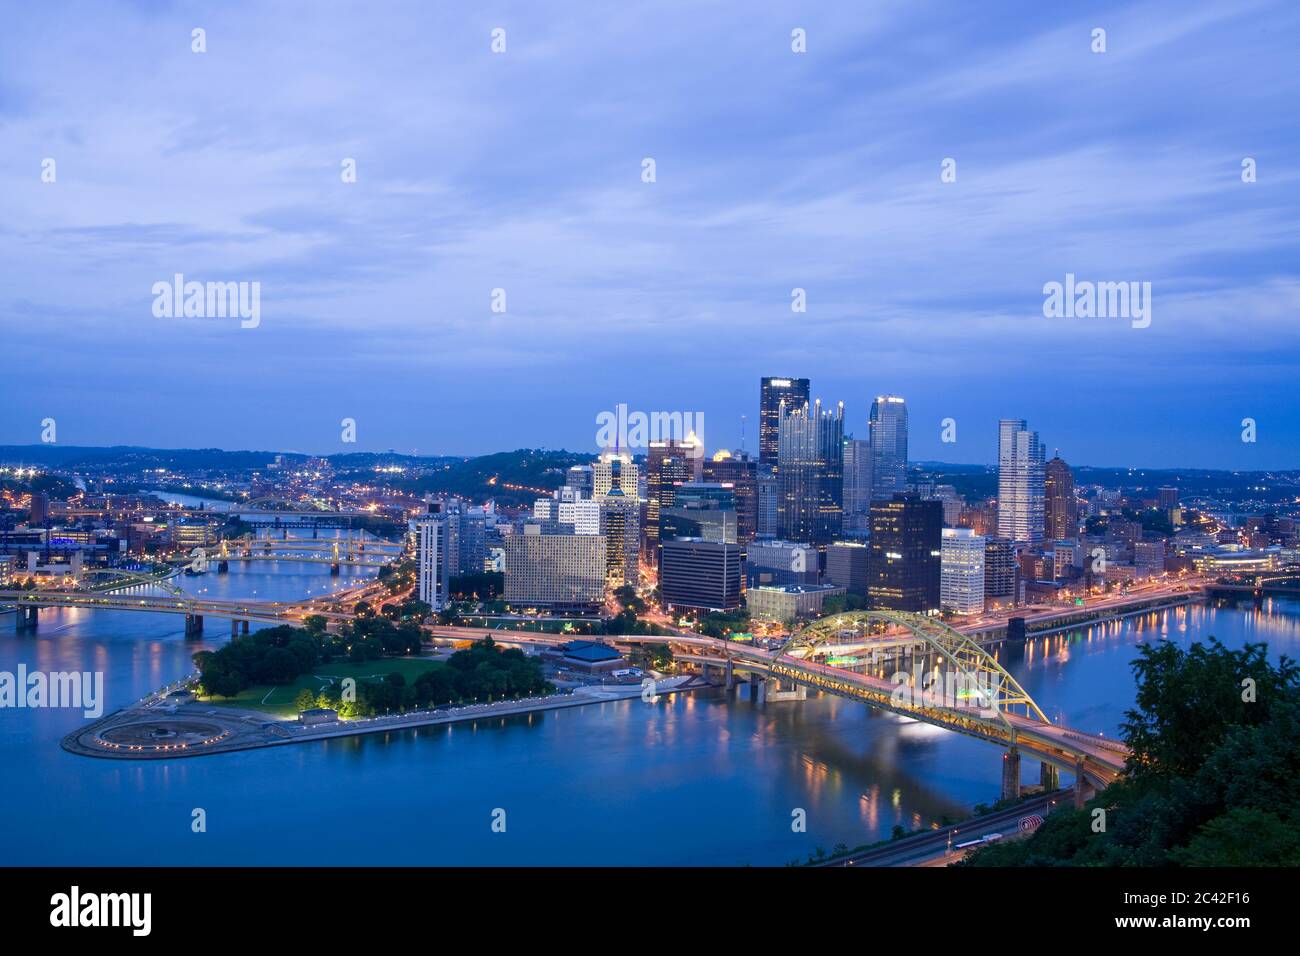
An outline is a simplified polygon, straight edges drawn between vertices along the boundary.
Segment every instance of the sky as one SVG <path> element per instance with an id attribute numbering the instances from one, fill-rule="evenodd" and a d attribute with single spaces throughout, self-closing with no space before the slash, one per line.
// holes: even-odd
<path id="1" fill-rule="evenodd" d="M 913 460 L 993 462 L 999 417 L 1025 418 L 1070 463 L 1159 467 L 1300 468 L 1299 75 L 1300 6 L 1291 0 L 1208 3 L 723 2 L 169 3 L 105 2 L 5 5 L 0 23 L 0 443 L 37 443 L 50 417 L 59 443 L 469 454 L 533 446 L 596 451 L 600 415 L 617 407 L 703 416 L 708 446 L 756 449 L 760 376 L 810 377 L 813 397 L 845 404 L 846 431 L 864 438 L 871 397 L 890 392 L 908 399 Z M 1044 285 L 1077 281 L 1151 283 L 1149 326 L 1121 317 L 1045 317 Z M 227 316 L 160 317 L 154 287 L 180 273 L 189 281 L 259 283 L 256 327 Z M 942 442 L 943 420 L 954 420 L 956 442 Z"/>

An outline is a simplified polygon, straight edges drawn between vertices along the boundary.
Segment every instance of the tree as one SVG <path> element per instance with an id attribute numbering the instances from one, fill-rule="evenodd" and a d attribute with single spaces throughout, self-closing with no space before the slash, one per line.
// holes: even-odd
<path id="1" fill-rule="evenodd" d="M 1138 683 L 1135 708 L 1128 712 L 1123 734 L 1133 753 L 1125 776 L 1099 794 L 1084 810 L 1058 809 L 1029 839 L 992 844 L 969 857 L 962 865 L 989 866 L 1020 865 L 1167 866 L 1300 865 L 1300 680 L 1295 663 L 1283 656 L 1277 665 L 1269 663 L 1264 645 L 1252 644 L 1233 652 L 1212 637 L 1185 650 L 1172 643 L 1142 646 L 1133 667 Z M 1093 810 L 1105 808 L 1109 825 L 1101 833 L 1092 830 Z"/>

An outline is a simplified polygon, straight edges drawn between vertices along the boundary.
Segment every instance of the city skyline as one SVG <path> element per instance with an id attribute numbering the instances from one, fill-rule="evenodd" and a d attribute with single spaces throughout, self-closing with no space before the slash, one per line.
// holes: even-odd
<path id="1" fill-rule="evenodd" d="M 466 18 L 408 3 L 314 19 L 241 3 L 205 12 L 206 50 L 192 53 L 189 11 L 85 6 L 54 28 L 34 10 L 10 11 L 0 42 L 0 120 L 8 145 L 0 162 L 9 225 L 0 232 L 0 317 L 12 355 L 0 441 L 25 444 L 53 417 L 66 443 L 267 447 L 331 452 L 344 417 L 356 421 L 357 449 L 473 454 L 514 446 L 588 448 L 594 416 L 617 405 L 702 411 L 719 447 L 759 447 L 751 378 L 773 371 L 809 376 L 823 400 L 846 402 L 846 432 L 863 436 L 872 395 L 908 397 L 913 459 L 986 462 L 989 422 L 1024 415 L 1072 460 L 1107 465 L 1278 468 L 1300 461 L 1300 397 L 1295 393 L 1297 214 L 1296 134 L 1287 120 L 1300 80 L 1287 68 L 1300 13 L 1280 1 L 1209 10 L 1151 1 L 1061 14 L 1021 4 L 990 11 L 884 4 L 865 17 L 836 9 L 729 10 L 660 3 L 652 37 L 635 9 L 605 15 L 598 42 L 579 8 L 505 9 Z M 198 282 L 260 283 L 259 323 L 156 316 L 152 288 L 179 275 Z M 1045 286 L 1080 281 L 1150 283 L 1150 323 L 1045 316 Z M 943 419 L 957 420 L 957 443 L 940 442 Z M 1240 441 L 1243 418 L 1258 422 L 1257 442 Z M 806 31 L 807 53 L 791 52 L 793 28 Z M 1098 25 L 1108 30 L 1105 53 L 1091 49 Z M 490 46 L 499 26 L 509 39 L 499 55 Z M 38 86 L 47 57 L 63 66 Z"/>

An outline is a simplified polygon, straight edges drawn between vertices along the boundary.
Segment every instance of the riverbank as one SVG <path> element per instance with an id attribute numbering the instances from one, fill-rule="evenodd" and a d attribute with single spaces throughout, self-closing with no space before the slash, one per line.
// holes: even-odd
<path id="1" fill-rule="evenodd" d="M 546 697 L 463 706 L 306 726 L 294 720 L 268 719 L 267 713 L 229 708 L 216 708 L 204 703 L 169 704 L 166 695 L 155 695 L 96 721 L 62 738 L 61 748 L 77 755 L 112 759 L 151 760 L 219 754 L 282 745 L 453 724 L 490 718 L 503 718 L 642 697 L 642 686 L 638 685 L 596 685 Z M 668 695 L 713 686 L 695 675 L 660 680 L 656 686 L 656 695 Z"/>

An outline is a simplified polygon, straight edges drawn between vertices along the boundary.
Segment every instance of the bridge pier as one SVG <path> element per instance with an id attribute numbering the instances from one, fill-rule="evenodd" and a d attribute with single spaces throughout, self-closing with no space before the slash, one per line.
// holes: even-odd
<path id="1" fill-rule="evenodd" d="M 1084 763 L 1081 758 L 1076 761 L 1073 804 L 1076 809 L 1082 809 L 1088 800 L 1094 795 L 1095 791 L 1087 781 L 1084 772 Z"/>
<path id="2" fill-rule="evenodd" d="M 1002 799 L 1006 800 L 1019 798 L 1021 792 L 1020 775 L 1020 753 L 1017 746 L 1012 745 L 1003 756 L 1002 773 Z"/>
<path id="3" fill-rule="evenodd" d="M 733 661 L 729 656 L 726 660 L 725 675 L 725 688 L 729 691 L 735 688 L 735 679 Z"/>
<path id="4" fill-rule="evenodd" d="M 250 624 L 248 620 L 243 620 L 239 622 L 240 624 L 240 629 L 242 634 L 245 635 L 249 634 L 250 630 Z"/>
<path id="5" fill-rule="evenodd" d="M 201 637 L 203 633 L 203 615 L 188 613 L 185 616 L 185 637 Z"/>
<path id="6" fill-rule="evenodd" d="M 229 572 L 229 561 L 224 559 L 218 562 L 217 569 L 217 574 L 224 574 Z"/>
<path id="7" fill-rule="evenodd" d="M 336 562 L 330 565 L 330 576 L 339 576 L 341 572 L 340 564 Z"/>
<path id="8" fill-rule="evenodd" d="M 16 609 L 15 620 L 15 631 L 19 633 L 36 630 L 38 625 L 38 608 L 34 606 L 21 606 Z"/>
<path id="9" fill-rule="evenodd" d="M 1040 765 L 1040 781 L 1044 791 L 1045 792 L 1059 789 L 1059 769 L 1055 766 L 1044 761 Z"/>

